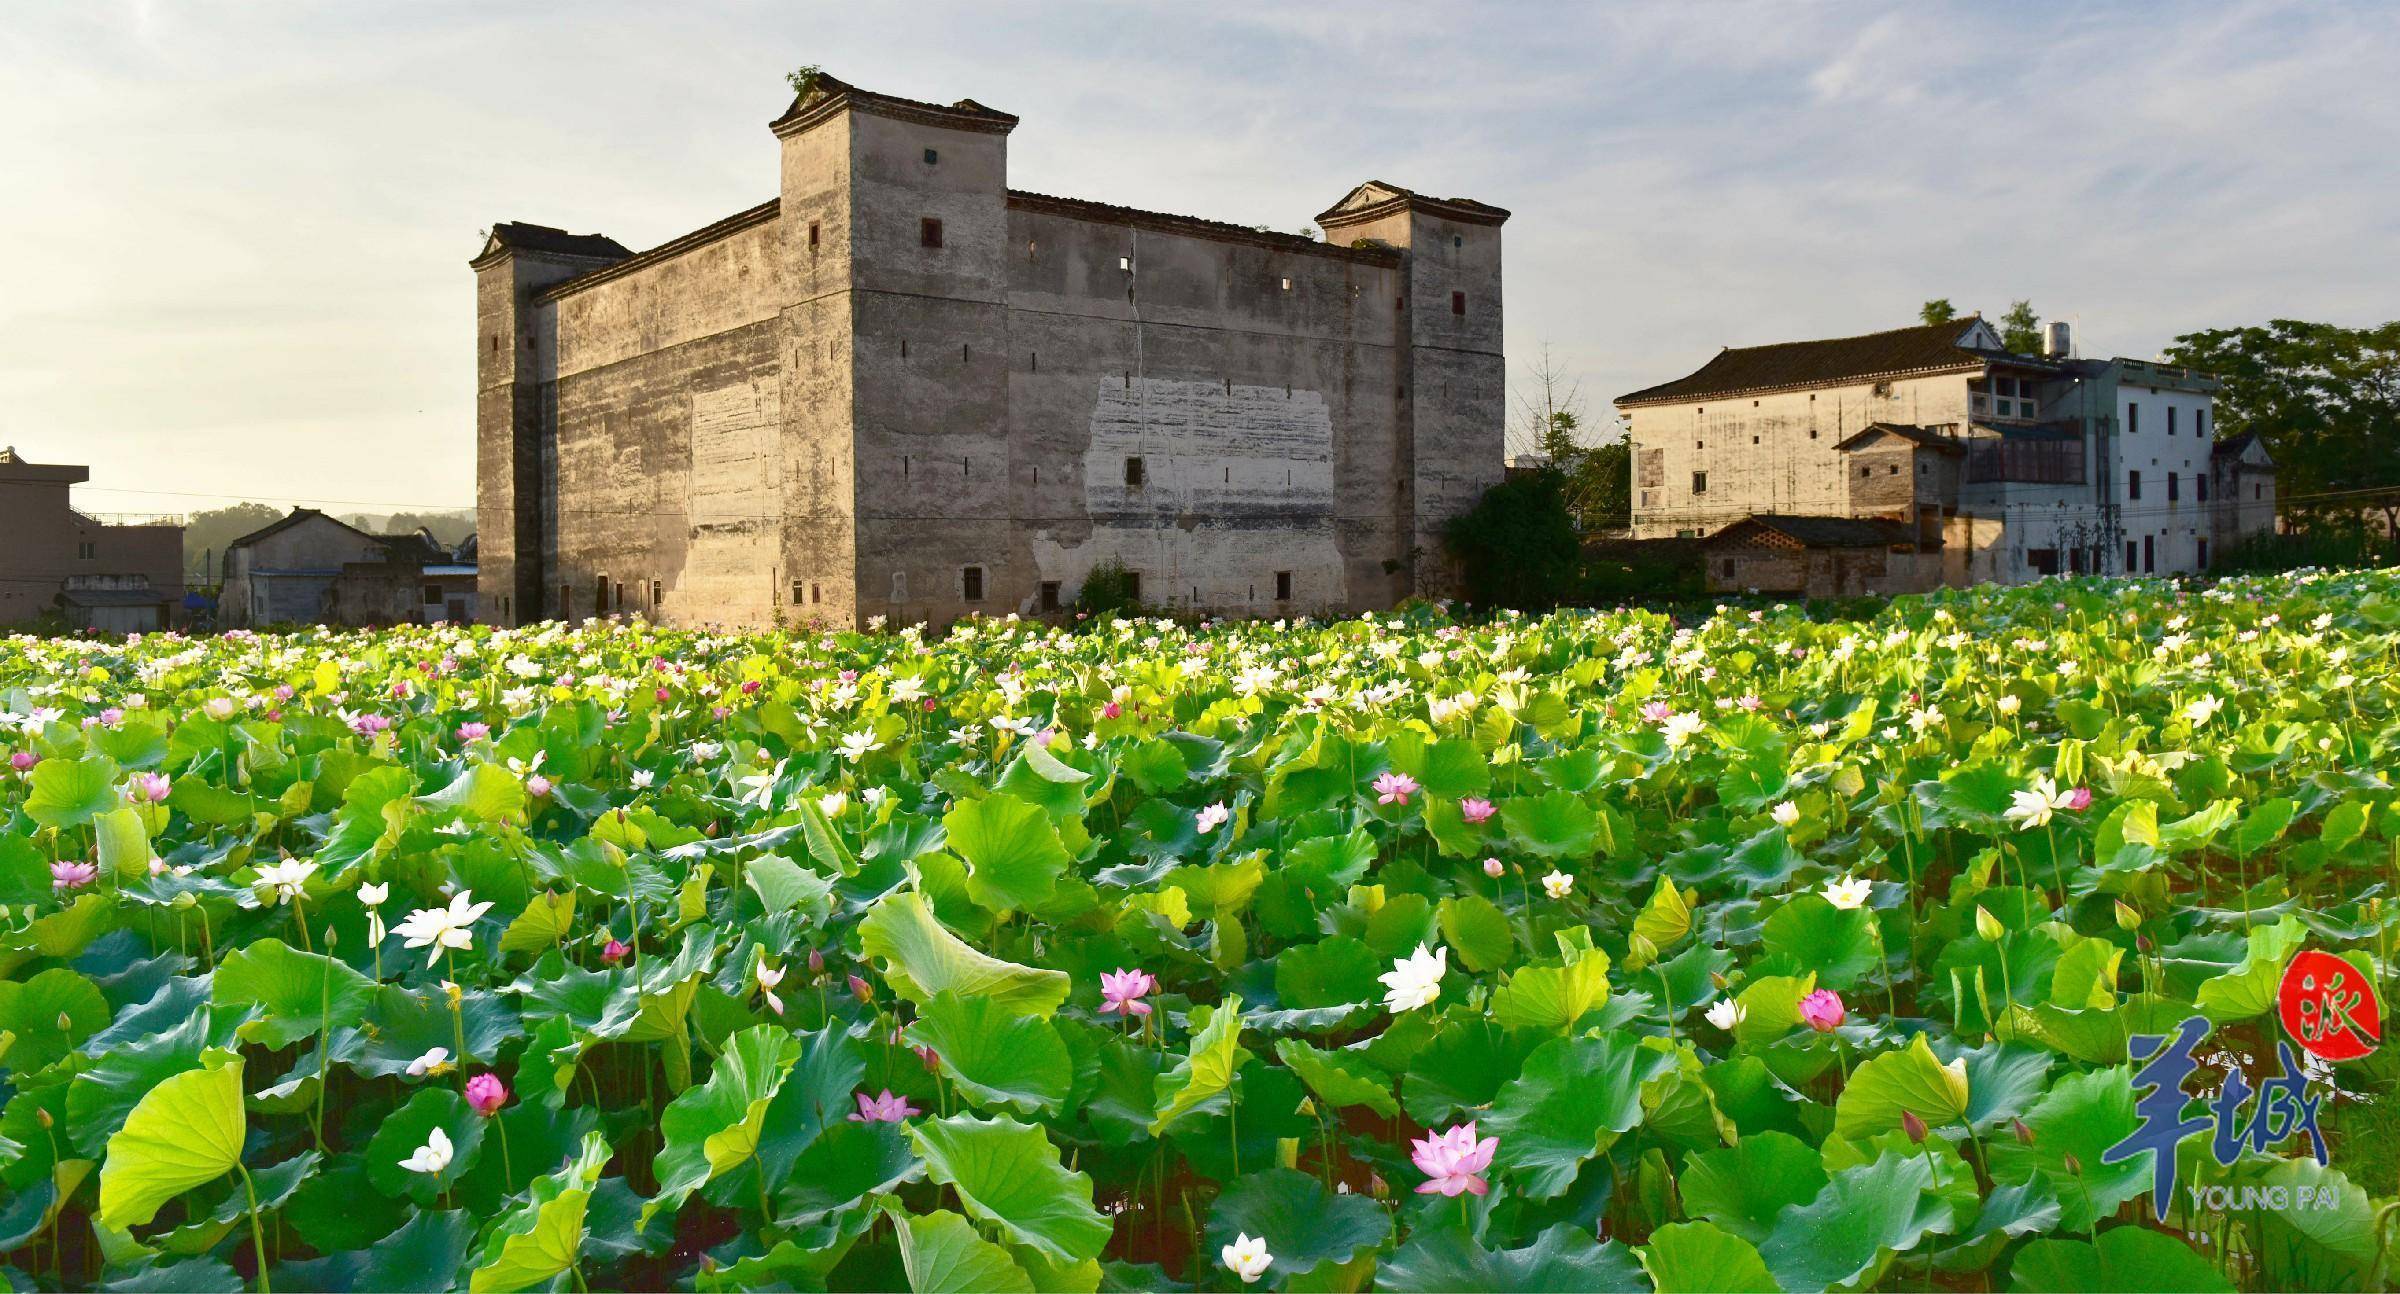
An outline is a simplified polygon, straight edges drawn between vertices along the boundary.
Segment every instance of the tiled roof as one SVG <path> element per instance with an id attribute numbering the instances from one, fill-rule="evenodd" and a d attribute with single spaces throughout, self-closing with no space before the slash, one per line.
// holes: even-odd
<path id="1" fill-rule="evenodd" d="M 1321 242 L 1304 234 L 1286 233 L 1196 217 L 1124 207 L 1092 200 L 1060 197 L 1012 189 L 1007 191 L 1007 204 L 1014 209 L 1133 226 L 1220 240 L 1251 243 L 1283 250 L 1335 255 L 1347 259 L 1363 259 L 1379 264 L 1397 264 L 1398 254 L 1394 249 L 1378 247 L 1353 248 L 1334 243 Z"/>
<path id="2" fill-rule="evenodd" d="M 805 94 L 796 95 L 786 112 L 768 124 L 779 136 L 807 127 L 848 106 L 882 115 L 993 133 L 1008 133 L 1020 119 L 967 98 L 949 106 L 866 90 L 820 72 Z"/>
<path id="3" fill-rule="evenodd" d="M 502 222 L 492 227 L 491 237 L 494 244 L 512 249 L 594 258 L 619 258 L 633 255 L 632 251 L 613 239 L 600 234 L 574 234 L 549 226 L 519 222 Z"/>
<path id="4" fill-rule="evenodd" d="M 374 538 L 317 509 L 294 507 L 288 515 L 225 544 L 226 551 L 252 544 L 312 519 L 321 519 L 370 539 Z"/>
<path id="5" fill-rule="evenodd" d="M 1949 454 L 1963 454 L 1964 448 L 1955 438 L 1925 427 L 1915 425 L 1877 422 L 1837 443 L 1834 447 L 1837 451 L 1846 451 L 1877 433 L 1887 433 L 1913 442 L 1924 447 Z"/>
<path id="6" fill-rule="evenodd" d="M 1467 198 L 1435 198 L 1386 182 L 1372 180 L 1356 186 L 1332 207 L 1317 216 L 1319 224 L 1328 228 L 1380 217 L 1396 207 L 1406 206 L 1469 223 L 1498 225 L 1506 221 L 1511 213 L 1506 209 Z"/>
<path id="7" fill-rule="evenodd" d="M 1707 537 L 1706 543 L 1713 545 L 1733 537 L 1745 527 L 1760 527 L 1784 536 L 1807 547 L 1842 548 L 1877 547 L 1918 542 L 1916 533 L 1905 523 L 1869 518 L 1759 514 L 1737 521 Z"/>
<path id="8" fill-rule="evenodd" d="M 1618 404 L 1666 402 L 1972 367 L 1999 355 L 1963 348 L 1958 342 L 1981 321 L 1972 316 L 1939 324 L 1917 326 L 1858 336 L 1725 349 L 1700 369 L 1686 377 L 1626 394 L 1617 399 Z"/>

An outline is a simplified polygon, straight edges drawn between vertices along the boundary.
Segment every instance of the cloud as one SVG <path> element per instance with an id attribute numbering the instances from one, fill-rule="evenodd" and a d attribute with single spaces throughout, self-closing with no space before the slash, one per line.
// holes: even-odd
<path id="1" fill-rule="evenodd" d="M 11 251 L 11 289 L 0 297 L 0 438 L 42 458 L 91 462 L 103 487 L 428 504 L 473 499 L 470 255 L 483 225 L 533 219 L 650 246 L 771 195 L 782 74 L 805 62 L 914 98 L 975 98 L 1023 116 L 1009 149 L 1015 186 L 1290 229 L 1368 177 L 1507 205 L 1509 349 L 1522 366 L 1544 343 L 1592 401 L 1692 370 L 1719 347 L 1897 326 L 1931 295 L 1996 312 L 2018 297 L 2079 320 L 2087 346 L 2147 355 L 2180 332 L 2283 315 L 2368 323 L 2391 315 L 2388 278 L 2361 269 L 2400 262 L 2400 182 L 2385 156 L 2400 131 L 2400 27 L 2377 8 L 2267 3 L 2077 7 L 1906 4 L 1128 6 L 1091 0 L 1034 6 L 713 4 L 211 2 L 37 7 L 0 30 L 0 172 L 12 177 L 0 231 Z M 93 495 L 95 508 L 171 507 L 180 495 Z"/>

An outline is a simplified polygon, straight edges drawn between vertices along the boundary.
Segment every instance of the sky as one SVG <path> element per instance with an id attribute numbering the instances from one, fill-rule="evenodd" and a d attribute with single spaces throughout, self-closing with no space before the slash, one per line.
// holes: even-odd
<path id="1" fill-rule="evenodd" d="M 2368 325 L 2400 314 L 2400 21 L 2378 4 L 1763 3 L 1547 4 L 943 3 L 507 3 L 502 0 L 11 0 L 0 37 L 0 440 L 33 460 L 89 463 L 80 506 L 113 513 L 188 512 L 238 498 L 369 511 L 473 505 L 473 256 L 494 221 L 533 220 L 646 248 L 773 196 L 785 73 L 808 63 L 873 90 L 944 102 L 969 97 L 1022 117 L 1009 145 L 1012 187 L 1293 230 L 1367 178 L 1504 205 L 1506 345 L 1520 391 L 1544 353 L 1604 428 L 1612 396 L 1694 370 L 1719 348 L 1902 327 L 1931 296 L 1997 316 L 2016 298 L 2076 323 L 2081 353 L 2151 356 L 2180 333 L 2289 317 Z"/>

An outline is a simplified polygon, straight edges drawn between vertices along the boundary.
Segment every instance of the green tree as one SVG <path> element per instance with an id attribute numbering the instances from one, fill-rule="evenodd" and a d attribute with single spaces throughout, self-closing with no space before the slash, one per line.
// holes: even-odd
<path id="1" fill-rule="evenodd" d="M 2040 321 L 2028 300 L 2014 301 L 2000 320 L 2000 330 L 2003 346 L 2010 352 L 2021 354 L 2038 354 L 2041 348 Z"/>
<path id="2" fill-rule="evenodd" d="M 242 502 L 223 508 L 194 513 L 186 519 L 183 542 L 185 571 L 194 579 L 211 582 L 222 575 L 225 548 L 228 543 L 263 527 L 286 515 L 284 510 L 260 503 Z"/>
<path id="3" fill-rule="evenodd" d="M 1950 322 L 1957 317 L 1957 310 L 1948 298 L 1938 298 L 1924 302 L 1920 309 L 1920 319 L 1923 324 L 1930 325 Z"/>
<path id="4" fill-rule="evenodd" d="M 1618 439 L 1598 446 L 1584 443 L 1584 415 L 1579 386 L 1564 378 L 1545 345 L 1531 370 L 1527 391 L 1520 398 L 1519 430 L 1514 438 L 1557 470 L 1563 504 L 1579 529 L 1588 531 L 1630 526 L 1630 450 L 1620 431 Z"/>
<path id="5" fill-rule="evenodd" d="M 1445 535 L 1446 544 L 1462 565 L 1468 601 L 1478 606 L 1535 611 L 1553 607 L 1576 593 L 1580 575 L 1580 537 L 1565 502 L 1563 474 L 1553 466 L 1519 474 L 1486 492 L 1473 510 L 1451 521 Z"/>
<path id="6" fill-rule="evenodd" d="M 2299 501 L 2284 508 L 2286 521 L 2319 528 L 2344 525 L 2368 509 L 2381 514 L 2387 533 L 2400 533 L 2400 369 L 2400 320 L 2368 329 L 2277 318 L 2264 325 L 2208 330 L 2179 336 L 2165 352 L 2167 361 L 2210 373 L 2224 385 L 2214 401 L 2218 437 L 2256 432 L 2278 465 L 2278 496 Z M 2306 496 L 2371 489 L 2386 493 L 2310 501 Z"/>

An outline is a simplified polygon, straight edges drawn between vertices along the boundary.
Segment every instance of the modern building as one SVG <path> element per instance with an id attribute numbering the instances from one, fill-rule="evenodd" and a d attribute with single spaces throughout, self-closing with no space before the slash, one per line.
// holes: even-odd
<path id="1" fill-rule="evenodd" d="M 295 508 L 287 516 L 227 544 L 218 610 L 221 625 L 229 628 L 288 623 L 324 623 L 363 626 L 474 620 L 476 607 L 472 538 L 457 550 L 441 545 L 423 530 L 401 535 L 372 535 L 315 509 Z"/>
<path id="2" fill-rule="evenodd" d="M 183 528 L 180 519 L 105 517 L 77 510 L 71 503 L 71 486 L 90 480 L 87 466 L 31 463 L 11 448 L 0 449 L 0 624 L 26 624 L 55 613 L 68 626 L 114 632 L 143 632 L 172 625 L 183 594 Z"/>
<path id="3" fill-rule="evenodd" d="M 481 608 L 499 623 L 626 612 L 674 622 L 942 622 L 967 613 L 1044 612 L 1068 603 L 1096 565 L 1122 565 L 1151 604 L 1214 613 L 1273 615 L 1386 607 L 1411 594 L 1448 591 L 1440 532 L 1504 473 L 1500 208 L 1367 182 L 1317 217 L 1324 239 L 1010 189 L 1007 144 L 1018 118 L 966 99 L 948 106 L 878 94 L 820 75 L 773 121 L 779 188 L 770 200 L 637 255 L 610 238 L 515 222 L 494 226 L 476 259 Z"/>
<path id="4" fill-rule="evenodd" d="M 1985 320 L 1969 318 L 1854 337 L 1725 350 L 1689 376 L 1620 397 L 1633 448 L 1635 537 L 1724 537 L 1709 561 L 1712 588 L 1830 595 L 2031 579 L 2058 573 L 2178 574 L 2206 569 L 2212 543 L 2271 522 L 2271 508 L 2222 522 L 2211 500 L 2214 379 L 2189 370 L 2134 359 L 2075 359 L 2067 324 L 2051 324 L 2042 355 L 2011 353 Z M 1777 552 L 1809 528 L 1783 524 L 1812 518 L 1889 521 L 1908 528 L 1881 575 L 1858 561 L 1759 565 L 1765 584 L 1741 575 L 1753 548 Z M 2262 451 L 2247 480 L 2273 472 Z M 1726 532 L 1753 517 L 1778 524 Z M 1793 572 L 1812 569 L 1821 577 L 1792 585 Z M 1862 530 L 1834 528 L 1854 541 Z"/>

